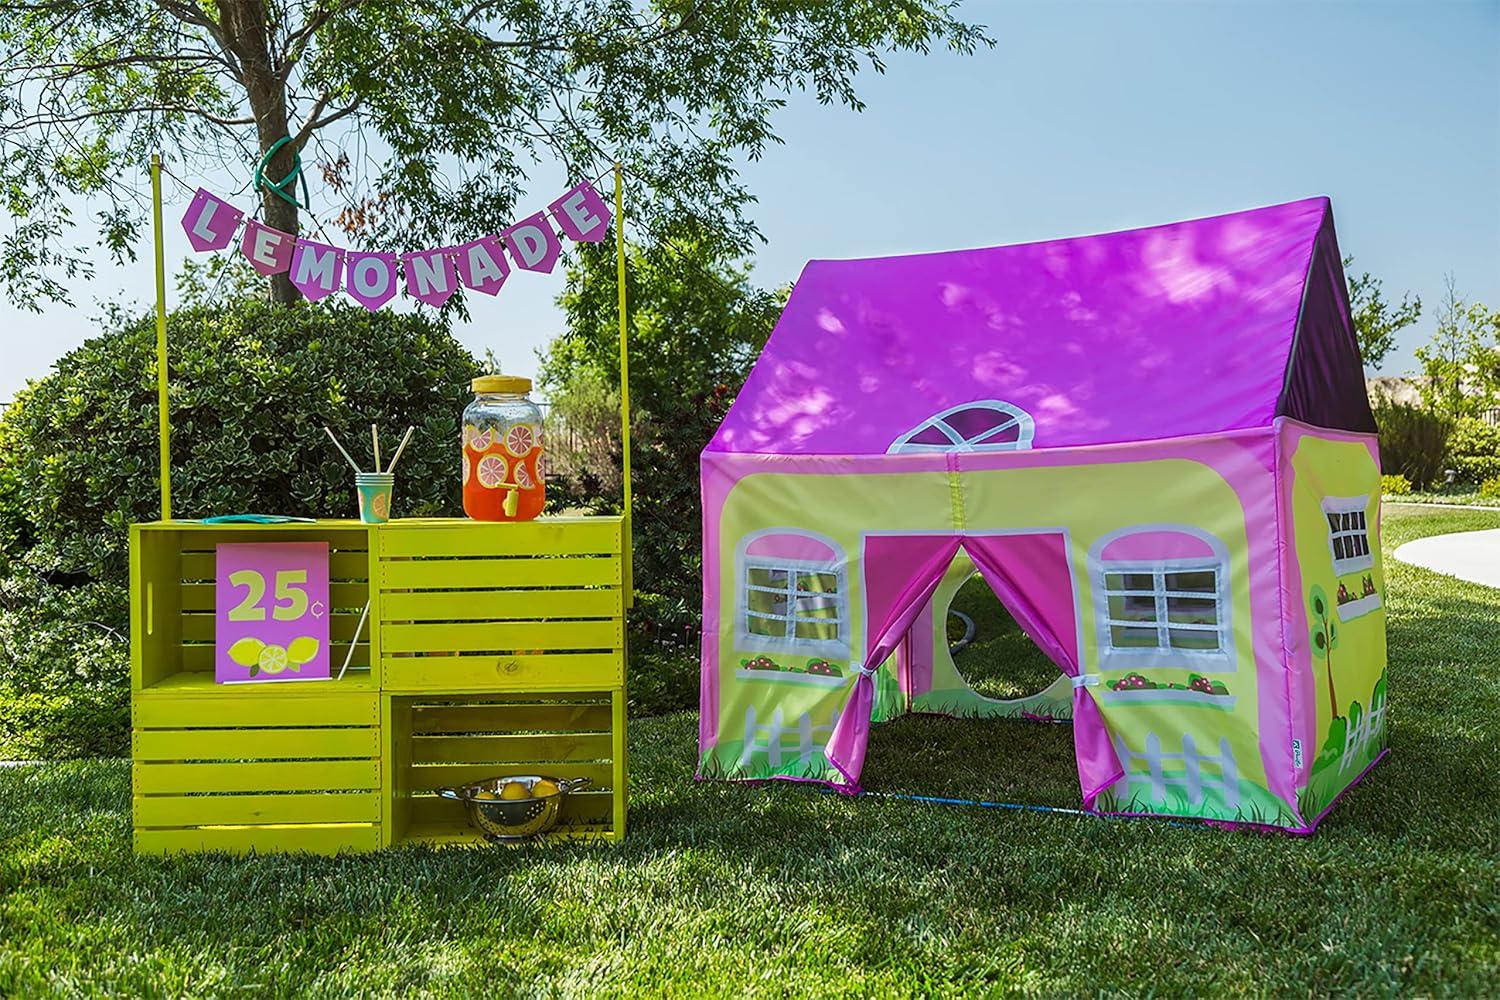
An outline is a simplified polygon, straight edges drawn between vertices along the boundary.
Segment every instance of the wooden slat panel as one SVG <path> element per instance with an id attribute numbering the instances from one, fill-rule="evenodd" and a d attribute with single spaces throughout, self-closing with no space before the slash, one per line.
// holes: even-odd
<path id="1" fill-rule="evenodd" d="M 473 830 L 468 825 L 466 811 L 462 804 L 430 795 L 418 795 L 408 799 L 411 824 L 431 828 L 447 825 L 457 830 Z M 586 791 L 567 795 L 560 810 L 560 823 L 582 823 L 610 825 L 614 793 Z"/>
<path id="2" fill-rule="evenodd" d="M 379 719 L 378 696 L 374 694 L 321 694 L 315 697 L 278 695 L 266 690 L 277 685 L 250 685 L 243 695 L 224 697 L 187 696 L 181 697 L 136 696 L 133 707 L 133 725 L 138 729 L 176 729 L 186 727 L 219 727 L 376 725 Z"/>
<path id="3" fill-rule="evenodd" d="M 600 734 L 499 735 L 465 736 L 443 735 L 418 736 L 413 738 L 412 761 L 418 764 L 500 763 L 504 764 L 542 762 L 610 760 L 612 756 L 612 739 L 608 733 Z M 534 763 L 537 770 L 544 773 L 547 763 Z"/>
<path id="4" fill-rule="evenodd" d="M 171 827 L 281 823 L 370 823 L 380 821 L 381 794 L 373 792 L 339 793 L 157 796 L 136 796 L 133 801 L 134 823 L 140 827 Z"/>
<path id="5" fill-rule="evenodd" d="M 428 791 L 447 786 L 455 786 L 511 773 L 544 773 L 550 776 L 567 778 L 589 777 L 595 790 L 609 789 L 612 785 L 613 773 L 611 765 L 606 763 L 559 763 L 547 763 L 545 771 L 529 771 L 523 768 L 501 764 L 415 765 L 407 770 L 406 787 L 412 792 Z"/>
<path id="6" fill-rule="evenodd" d="M 214 668 L 214 645 L 210 643 L 188 643 L 178 647 L 182 671 L 212 672 Z M 357 643 L 351 667 L 368 667 L 370 662 L 368 638 Z M 331 645 L 332 667 L 334 675 L 342 664 L 347 648 L 347 639 L 334 641 Z M 363 635 L 369 636 L 369 623 L 367 622 Z"/>
<path id="7" fill-rule="evenodd" d="M 327 789 L 379 789 L 379 761 L 355 761 L 220 763 L 133 763 L 134 792 L 138 795 L 208 792 L 268 791 L 311 791 Z"/>
<path id="8" fill-rule="evenodd" d="M 384 622 L 483 621 L 530 619 L 556 619 L 619 618 L 623 612 L 623 593 L 619 588 L 589 590 L 569 589 L 534 590 L 448 591 L 412 593 L 386 593 L 382 596 L 381 613 Z"/>
<path id="9" fill-rule="evenodd" d="M 378 729 L 370 728 L 215 729 L 159 729 L 137 730 L 132 734 L 133 760 L 194 760 L 320 758 L 373 758 L 379 754 Z"/>
<path id="10" fill-rule="evenodd" d="M 412 730 L 418 734 L 537 731 L 609 731 L 611 724 L 611 706 L 607 703 L 594 704 L 536 704 L 415 706 L 412 717 Z"/>
<path id="11" fill-rule="evenodd" d="M 172 830 L 137 829 L 134 838 L 135 850 L 140 853 L 170 853 L 180 851 L 225 851 L 233 853 L 260 852 L 305 852 L 319 854 L 332 854 L 341 851 L 371 851 L 379 848 L 380 828 L 376 825 L 325 826 L 251 826 Z"/>
<path id="12" fill-rule="evenodd" d="M 180 617 L 181 639 L 185 642 L 213 642 L 215 638 L 215 615 L 210 612 L 183 613 Z M 330 636 L 332 643 L 347 642 L 353 635 L 360 618 L 359 611 L 349 612 L 335 612 L 328 617 Z M 368 620 L 362 632 L 368 639 Z"/>
<path id="13" fill-rule="evenodd" d="M 330 578 L 336 580 L 365 580 L 368 576 L 369 558 L 366 552 L 337 552 L 330 553 Z M 180 557 L 181 580 L 186 581 L 204 580 L 212 582 L 215 578 L 215 552 L 183 552 Z"/>
<path id="14" fill-rule="evenodd" d="M 440 526 L 402 526 L 397 523 L 378 532 L 380 551 L 382 557 L 419 556 L 498 556 L 620 553 L 621 549 L 621 523 L 616 519 L 559 520 L 541 519 L 528 522 L 486 524 L 471 522 Z"/>
<path id="15" fill-rule="evenodd" d="M 185 611 L 202 611 L 213 612 L 215 608 L 215 585 L 211 583 L 183 583 L 181 587 L 181 608 Z M 331 583 L 330 588 L 330 599 L 334 608 L 358 610 L 362 608 L 368 596 L 368 588 L 366 583 Z"/>
<path id="16" fill-rule="evenodd" d="M 624 671 L 622 652 L 583 654 L 384 657 L 382 661 L 382 688 L 388 691 L 425 691 L 444 690 L 467 691 L 591 691 L 622 684 Z"/>
<path id="17" fill-rule="evenodd" d="M 622 586 L 621 560 L 617 555 L 568 558 L 433 560 L 381 560 L 379 586 L 384 591 L 407 589 L 475 589 L 521 587 L 539 587 Z"/>
<path id="18" fill-rule="evenodd" d="M 553 649 L 572 650 L 615 649 L 622 645 L 622 632 L 619 620 L 574 622 L 536 622 L 382 625 L 380 635 L 383 650 L 388 653 L 417 652 L 487 652 L 513 650 L 520 651 Z"/>

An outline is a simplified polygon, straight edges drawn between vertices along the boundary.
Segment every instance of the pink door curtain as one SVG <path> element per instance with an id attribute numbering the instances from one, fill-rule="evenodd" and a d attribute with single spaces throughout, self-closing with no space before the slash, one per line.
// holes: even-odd
<path id="1" fill-rule="evenodd" d="M 1063 672 L 1074 679 L 1075 751 L 1084 806 L 1091 809 L 1098 794 L 1123 776 L 1103 719 L 1079 669 L 1076 613 L 1065 536 L 1054 533 L 974 535 L 867 535 L 862 555 L 867 633 L 865 662 L 856 666 L 857 678 L 847 707 L 841 714 L 827 746 L 827 759 L 856 790 L 867 750 L 876 669 L 897 648 L 932 596 L 960 547 L 967 551 L 985 579 L 1019 625 Z"/>
<path id="2" fill-rule="evenodd" d="M 863 664 L 854 664 L 857 675 L 848 705 L 840 714 L 825 751 L 829 761 L 855 791 L 865 758 L 875 689 L 874 674 L 897 647 L 940 584 L 943 574 L 960 548 L 960 537 L 943 535 L 869 535 L 864 541 L 862 575 L 865 582 L 866 654 Z"/>
<path id="3" fill-rule="evenodd" d="M 1062 533 L 1054 533 L 978 535 L 966 537 L 962 545 L 996 595 L 1026 634 L 1074 682 L 1073 711 L 1075 754 L 1084 808 L 1091 809 L 1098 794 L 1124 776 L 1096 700 L 1085 688 L 1098 677 L 1082 674 L 1079 667 L 1075 591 L 1068 562 L 1067 539 Z"/>

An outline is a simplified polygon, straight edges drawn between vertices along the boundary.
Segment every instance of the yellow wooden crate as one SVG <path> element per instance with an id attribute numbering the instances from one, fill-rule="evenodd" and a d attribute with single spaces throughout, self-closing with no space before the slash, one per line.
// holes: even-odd
<path id="1" fill-rule="evenodd" d="M 605 690 L 624 683 L 624 594 L 621 553 L 622 525 L 618 518 L 576 518 L 505 524 L 420 520 L 395 522 L 376 533 L 378 647 L 383 690 L 396 692 L 481 691 Z"/>
<path id="2" fill-rule="evenodd" d="M 384 723 L 391 734 L 385 766 L 391 781 L 390 811 L 384 819 L 393 842 L 478 843 L 483 839 L 469 825 L 462 805 L 437 797 L 436 789 L 510 775 L 539 775 L 562 778 L 589 778 L 588 789 L 567 796 L 559 825 L 549 838 L 617 840 L 624 836 L 626 813 L 625 703 L 622 690 L 501 696 L 385 695 Z"/>
<path id="3" fill-rule="evenodd" d="M 193 690 L 214 691 L 215 548 L 218 544 L 236 542 L 327 541 L 330 547 L 330 651 L 336 666 L 341 664 L 370 591 L 371 560 L 369 527 L 354 521 L 323 521 L 306 524 L 229 526 L 179 522 L 131 526 L 132 692 L 165 691 L 175 696 Z M 378 688 L 378 671 L 373 675 L 368 623 L 355 647 L 346 683 Z"/>
<path id="4" fill-rule="evenodd" d="M 192 850 L 329 852 L 374 849 L 382 843 L 381 731 L 378 694 L 331 692 L 326 696 L 254 697 L 237 690 L 217 696 L 149 694 L 136 696 L 133 715 L 132 750 L 133 817 L 137 852 Z"/>
<path id="5" fill-rule="evenodd" d="M 592 788 L 570 799 L 558 837 L 618 840 L 625 831 L 626 792 L 622 521 L 618 518 L 575 518 L 500 525 L 450 520 L 405 520 L 374 527 L 353 522 L 227 527 L 177 522 L 132 526 L 132 665 L 134 814 L 137 850 L 315 851 L 365 850 L 410 840 L 440 843 L 477 841 L 458 807 L 431 794 L 436 787 L 513 772 L 592 778 Z M 332 646 L 337 667 L 366 599 L 371 610 L 344 680 L 220 686 L 213 679 L 214 547 L 220 542 L 267 542 L 327 540 L 331 548 Z"/>

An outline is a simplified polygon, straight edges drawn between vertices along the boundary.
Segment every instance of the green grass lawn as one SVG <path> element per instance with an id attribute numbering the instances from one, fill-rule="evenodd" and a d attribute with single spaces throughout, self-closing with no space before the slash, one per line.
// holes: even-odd
<path id="1" fill-rule="evenodd" d="M 696 718 L 688 713 L 634 723 L 631 833 L 624 846 L 454 850 L 404 848 L 369 856 L 144 859 L 131 854 L 128 762 L 102 760 L 0 770 L 0 996 L 52 993 L 183 994 L 659 993 L 894 994 L 942 992 L 1233 994 L 1500 994 L 1500 760 L 1500 593 L 1388 561 L 1393 755 L 1341 803 L 1313 838 L 1224 832 L 1193 825 L 921 805 L 886 798 L 849 799 L 798 786 L 694 785 Z M 1073 807 L 1078 804 L 1067 726 L 908 718 L 877 730 L 865 774 L 871 789 L 964 794 Z M 983 617 L 980 642 L 958 658 L 980 686 L 998 692 L 1050 676 L 980 595 L 963 594 Z M 1392 508 L 1385 515 L 1386 550 L 1415 536 L 1500 525 L 1497 513 Z"/>

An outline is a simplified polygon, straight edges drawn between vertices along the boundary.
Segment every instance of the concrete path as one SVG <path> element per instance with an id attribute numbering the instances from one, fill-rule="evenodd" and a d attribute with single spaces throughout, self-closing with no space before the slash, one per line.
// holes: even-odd
<path id="1" fill-rule="evenodd" d="M 1395 559 L 1467 581 L 1500 588 L 1500 528 L 1430 536 L 1408 542 L 1396 548 L 1393 554 Z"/>

